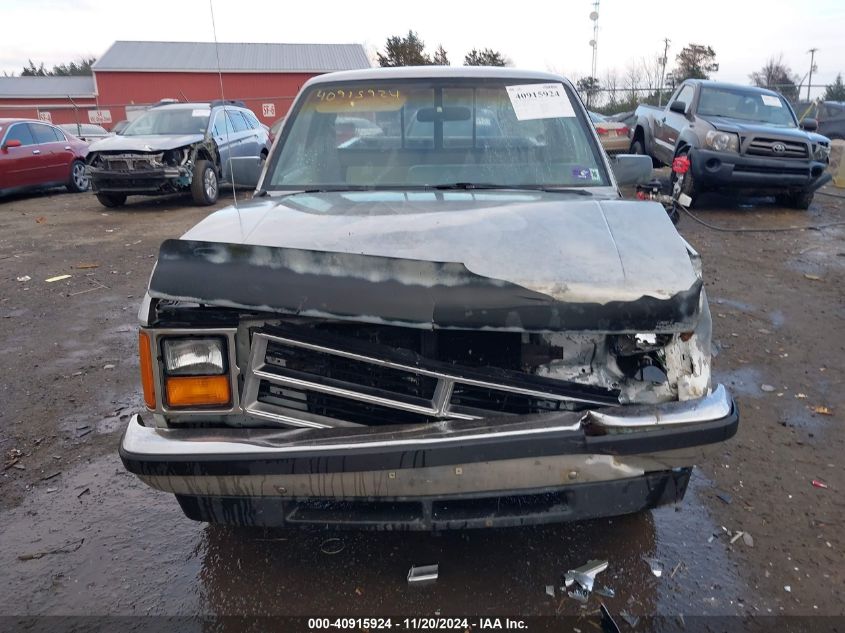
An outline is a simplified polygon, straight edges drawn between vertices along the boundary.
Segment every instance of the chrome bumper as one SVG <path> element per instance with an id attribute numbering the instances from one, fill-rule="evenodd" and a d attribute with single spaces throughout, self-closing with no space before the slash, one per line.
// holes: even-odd
<path id="1" fill-rule="evenodd" d="M 120 454 L 126 468 L 153 487 L 180 495 L 318 498 L 401 498 L 419 496 L 467 494 L 489 491 L 513 491 L 630 478 L 697 464 L 738 430 L 738 411 L 726 389 L 721 385 L 701 399 L 650 406 L 636 405 L 583 413 L 574 412 L 468 421 L 450 421 L 414 426 L 319 429 L 164 429 L 144 426 L 139 416 L 132 417 L 121 443 Z"/>

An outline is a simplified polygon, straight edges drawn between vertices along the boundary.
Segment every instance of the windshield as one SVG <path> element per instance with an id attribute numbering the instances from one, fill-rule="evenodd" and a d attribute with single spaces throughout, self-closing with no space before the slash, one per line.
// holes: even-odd
<path id="1" fill-rule="evenodd" d="M 427 187 L 476 184 L 497 187 L 549 187 L 608 186 L 610 182 L 599 150 L 588 131 L 590 125 L 569 89 L 561 83 L 540 84 L 522 80 L 448 79 L 362 81 L 314 86 L 300 97 L 264 180 L 265 190 L 337 189 Z"/>
<path id="2" fill-rule="evenodd" d="M 180 108 L 178 109 L 151 109 L 129 124 L 124 130 L 122 136 L 159 135 L 204 134 L 207 128 L 210 112 L 209 108 Z"/>
<path id="3" fill-rule="evenodd" d="M 727 117 L 744 121 L 757 122 L 783 127 L 798 127 L 788 103 L 779 96 L 764 94 L 738 89 L 702 87 L 698 108 L 698 115 Z"/>

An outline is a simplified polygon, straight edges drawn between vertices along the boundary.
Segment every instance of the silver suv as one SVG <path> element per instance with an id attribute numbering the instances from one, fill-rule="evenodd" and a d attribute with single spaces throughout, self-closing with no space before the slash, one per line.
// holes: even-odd
<path id="1" fill-rule="evenodd" d="M 155 106 L 131 123 L 120 135 L 103 139 L 92 144 L 86 159 L 93 188 L 101 204 L 107 207 L 124 205 L 128 195 L 153 195 L 190 191 L 195 203 L 209 206 L 217 201 L 221 180 L 245 187 L 254 188 L 270 148 L 270 141 L 267 129 L 243 103 L 235 101 L 214 101 L 210 103 L 171 103 Z"/>

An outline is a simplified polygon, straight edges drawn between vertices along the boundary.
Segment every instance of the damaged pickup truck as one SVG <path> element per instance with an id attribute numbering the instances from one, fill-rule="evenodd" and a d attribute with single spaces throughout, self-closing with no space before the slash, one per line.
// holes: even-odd
<path id="1" fill-rule="evenodd" d="M 129 195 L 156 195 L 189 191 L 197 205 L 210 205 L 217 202 L 221 180 L 239 186 L 255 187 L 270 147 L 268 131 L 243 103 L 234 101 L 214 101 L 210 103 L 163 103 L 153 107 L 130 124 L 120 135 L 108 137 L 92 143 L 86 156 L 87 170 L 99 202 L 106 207 L 122 206 Z"/>
<path id="2" fill-rule="evenodd" d="M 693 466 L 736 434 L 739 411 L 723 385 L 711 386 L 710 355 L 711 322 L 697 253 L 680 237 L 660 204 L 621 199 L 612 167 L 570 82 L 556 75 L 503 68 L 400 68 L 331 73 L 311 80 L 301 89 L 268 160 L 254 201 L 215 212 L 179 238 L 163 242 L 140 313 L 140 362 L 146 411 L 132 417 L 119 449 L 124 466 L 153 488 L 174 494 L 188 518 L 249 526 L 340 526 L 382 529 L 441 529 L 519 525 L 625 514 L 681 500 Z M 383 132 L 350 137 L 337 124 L 350 117 L 366 119 Z M 650 176 L 650 158 L 623 155 L 612 164 L 620 175 L 626 166 Z"/>

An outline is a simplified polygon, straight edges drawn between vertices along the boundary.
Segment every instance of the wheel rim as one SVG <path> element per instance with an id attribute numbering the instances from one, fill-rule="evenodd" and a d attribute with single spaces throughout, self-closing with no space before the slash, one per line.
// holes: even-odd
<path id="1" fill-rule="evenodd" d="M 216 197 L 217 189 L 217 180 L 213 170 L 209 168 L 205 171 L 204 178 L 204 186 L 205 192 L 208 198 L 212 199 Z"/>
<path id="2" fill-rule="evenodd" d="M 73 167 L 72 174 L 73 181 L 75 186 L 80 189 L 83 190 L 88 188 L 89 179 L 85 175 L 85 166 L 77 162 Z"/>

